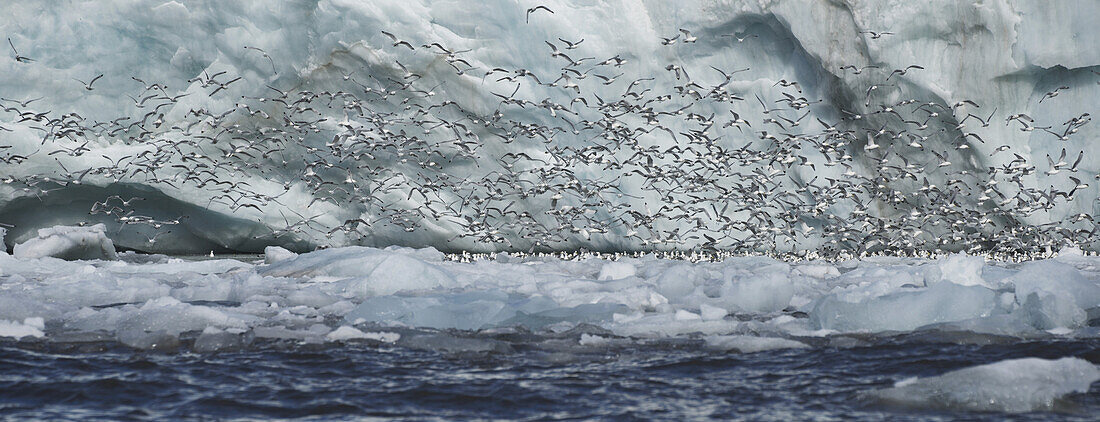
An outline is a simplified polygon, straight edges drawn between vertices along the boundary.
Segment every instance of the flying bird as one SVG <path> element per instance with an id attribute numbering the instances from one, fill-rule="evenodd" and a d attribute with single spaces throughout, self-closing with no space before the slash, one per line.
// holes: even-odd
<path id="1" fill-rule="evenodd" d="M 243 48 L 257 51 L 261 53 L 264 57 L 268 59 L 271 66 L 274 74 L 278 74 L 271 56 L 262 49 L 257 47 L 247 46 Z"/>
<path id="2" fill-rule="evenodd" d="M 552 14 L 555 13 L 545 5 L 540 5 L 527 9 L 526 14 L 526 23 L 530 24 L 529 23 L 530 15 L 535 12 L 539 10 L 544 10 Z"/>
<path id="3" fill-rule="evenodd" d="M 870 34 L 872 39 L 878 39 L 886 35 L 892 35 L 895 33 L 891 32 L 878 32 L 867 30 L 869 31 L 860 31 L 861 34 Z"/>
<path id="4" fill-rule="evenodd" d="M 577 48 L 584 40 L 583 38 L 575 42 L 571 42 L 562 38 L 559 37 L 558 39 L 567 45 L 566 49 L 569 50 Z"/>
<path id="5" fill-rule="evenodd" d="M 398 39 L 395 35 L 386 31 L 382 31 L 380 32 L 390 38 L 393 42 L 392 46 L 395 47 L 402 45 L 407 47 L 411 50 L 415 50 L 412 44 L 406 41 Z"/>
<path id="6" fill-rule="evenodd" d="M 697 37 L 692 35 L 690 31 L 681 28 L 681 29 L 678 30 L 684 35 L 684 37 L 682 41 L 684 43 L 693 43 L 697 41 Z"/>
<path id="7" fill-rule="evenodd" d="M 89 91 L 93 90 L 92 86 L 96 81 L 104 76 L 105 75 L 101 74 L 90 80 L 92 81 L 88 82 L 85 82 L 79 79 L 73 78 L 75 80 L 85 85 L 85 89 Z"/>
<path id="8" fill-rule="evenodd" d="M 10 38 L 8 36 L 8 42 L 12 49 L 15 54 L 15 60 L 22 63 L 29 63 L 34 61 L 34 59 L 20 55 Z"/>

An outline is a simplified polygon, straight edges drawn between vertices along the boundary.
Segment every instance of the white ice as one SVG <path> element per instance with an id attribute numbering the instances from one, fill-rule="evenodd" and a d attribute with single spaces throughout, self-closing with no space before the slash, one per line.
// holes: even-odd
<path id="1" fill-rule="evenodd" d="M 1057 410 L 1057 400 L 1071 393 L 1083 393 L 1089 391 L 1090 385 L 1100 379 L 1100 369 L 1085 360 L 1077 358 L 1064 358 L 1056 360 L 1047 360 L 1036 358 L 1024 358 L 1004 361 L 957 370 L 935 377 L 909 379 L 898 382 L 894 387 L 871 393 L 873 398 L 887 404 L 909 407 L 981 411 L 995 411 L 1016 413 L 1043 410 Z"/>
<path id="2" fill-rule="evenodd" d="M 12 253 L 16 258 L 27 259 L 33 258 L 52 257 L 70 260 L 83 259 L 105 259 L 110 260 L 117 259 L 117 254 L 113 242 L 107 235 L 105 225 L 100 224 L 86 227 L 71 227 L 57 226 L 38 230 L 38 236 L 15 245 Z"/>
<path id="3" fill-rule="evenodd" d="M 515 326 L 558 332 L 587 323 L 622 338 L 704 336 L 712 349 L 749 351 L 804 345 L 807 338 L 840 333 L 885 334 L 926 330 L 967 332 L 1028 338 L 1095 336 L 1100 310 L 1100 258 L 1067 251 L 1061 257 L 1021 264 L 1003 263 L 965 255 L 933 259 L 870 258 L 843 262 L 784 262 L 764 257 L 737 257 L 718 262 L 691 262 L 643 256 L 635 258 L 563 260 L 551 257 L 518 258 L 505 255 L 468 262 L 450 261 L 433 249 L 345 247 L 296 255 L 274 252 L 253 262 L 228 259 L 191 260 L 124 253 L 116 260 L 64 260 L 0 255 L 0 320 L 6 333 L 44 336 L 47 341 L 76 332 L 100 332 L 137 347 L 169 346 L 184 333 L 201 333 L 199 344 L 207 351 L 238 347 L 238 334 L 316 342 L 364 338 L 385 341 L 376 328 L 481 330 Z"/>
<path id="4" fill-rule="evenodd" d="M 0 337 L 10 337 L 19 339 L 25 337 L 43 337 L 44 321 L 41 317 L 32 317 L 24 320 L 23 322 L 0 320 Z"/>
<path id="5" fill-rule="evenodd" d="M 807 97 L 826 100 L 810 117 L 836 121 L 837 98 L 861 98 L 875 79 L 841 70 L 842 65 L 880 65 L 882 74 L 917 63 L 926 69 L 899 76 L 891 99 L 924 98 L 948 105 L 968 98 L 981 104 L 983 112 L 1025 113 L 1040 122 L 1060 122 L 1086 111 L 1096 114 L 1100 91 L 1090 72 L 1100 65 L 1100 34 L 1095 23 L 1100 3 L 1087 0 L 1048 2 L 1001 0 L 956 3 L 879 1 L 839 2 L 685 0 L 664 2 L 549 0 L 539 2 L 557 12 L 525 19 L 526 3 L 509 0 L 466 1 L 440 0 L 315 1 L 274 4 L 266 0 L 189 2 L 156 0 L 94 1 L 1 3 L 0 29 L 32 63 L 0 60 L 0 85 L 4 99 L 39 99 L 32 108 L 60 113 L 72 111 L 91 122 L 147 113 L 125 96 L 141 86 L 131 78 L 163 84 L 167 95 L 189 94 L 165 110 L 157 137 L 180 137 L 176 127 L 192 109 L 228 110 L 244 96 L 271 95 L 268 86 L 328 89 L 339 87 L 348 71 L 367 81 L 366 72 L 383 81 L 397 73 L 396 60 L 439 86 L 439 96 L 457 101 L 463 109 L 486 114 L 500 101 L 491 93 L 512 90 L 511 85 L 473 75 L 458 77 L 432 53 L 395 48 L 380 31 L 389 31 L 417 46 L 437 41 L 454 50 L 471 50 L 462 57 L 482 70 L 498 66 L 546 75 L 560 74 L 559 62 L 547 59 L 546 39 L 585 39 L 580 55 L 602 58 L 618 55 L 627 60 L 622 80 L 650 76 L 671 79 L 664 66 L 673 62 L 698 71 L 692 76 L 707 83 L 706 68 L 751 65 L 751 70 L 737 75 L 733 88 L 748 101 L 734 110 L 754 122 L 765 118 L 752 102 L 753 95 L 777 96 L 780 77 L 800 81 Z M 275 228 L 284 225 L 287 214 L 321 215 L 313 224 L 331 228 L 348 219 L 379 217 L 361 206 L 317 201 L 300 182 L 263 210 L 239 209 L 234 218 L 193 218 L 154 244 L 134 232 L 118 244 L 148 250 L 191 250 L 218 245 L 255 249 L 256 221 Z M 969 144 L 985 162 L 953 164 L 960 169 L 995 167 L 1014 159 L 1010 153 L 991 157 L 992 148 L 1007 144 L 1030 163 L 1040 163 L 1064 149 L 1090 151 L 1100 125 L 1087 125 L 1069 142 L 1053 142 L 1047 133 L 998 124 L 968 126 L 967 130 L 991 142 Z M 89 138 L 82 156 L 35 154 L 3 176 L 61 175 L 63 170 L 100 166 L 153 148 Z M 462 228 L 442 220 L 411 237 L 395 226 L 373 229 L 360 244 L 387 245 L 398 239 L 408 245 L 466 248 L 478 246 L 463 239 L 448 243 Z M 284 194 L 281 180 L 296 180 L 298 171 L 273 168 L 220 170 L 215 179 L 247 182 L 259 195 Z M 208 209 L 214 216 L 233 213 L 229 204 L 212 202 L 209 190 L 187 185 L 156 185 L 174 199 Z M 29 154 L 39 148 L 42 136 L 32 122 L 3 122 L 9 153 Z M 18 243 L 34 236 L 34 230 L 66 221 L 63 205 L 54 205 L 50 212 L 20 216 L 21 223 L 8 241 Z M 1028 224 L 1094 211 L 1095 189 L 1084 189 L 1075 200 L 1048 213 L 1033 213 Z M 594 234 L 577 232 L 566 247 L 620 248 L 633 246 L 621 233 Z M 205 73 L 244 77 L 219 97 L 206 96 L 200 82 L 185 82 Z M 1040 189 L 1067 184 L 1065 173 L 1050 175 L 1038 170 L 1019 182 Z M 701 37 L 695 44 L 656 48 L 659 37 L 677 35 L 682 27 Z M 303 233 L 303 241 L 339 245 L 357 242 L 320 231 Z M 525 84 L 519 95 L 535 100 L 559 95 L 558 88 Z M 35 193 L 0 184 L 0 198 L 33 198 Z M 547 210 L 545 203 L 521 202 L 513 210 L 539 215 Z M 1052 101 L 1039 102 L 1044 94 L 1065 82 L 1075 87 Z M 1092 174 L 1100 167 L 1100 154 L 1088 153 L 1079 167 Z M 82 182 L 89 186 L 105 186 L 111 179 L 93 171 Z M 453 168 L 459 177 L 479 177 L 477 166 Z M 743 45 L 724 35 L 741 33 L 759 35 Z M 88 92 L 76 80 L 106 75 Z M 620 96 L 621 87 L 600 87 L 595 93 Z M 623 190 L 632 191 L 640 181 L 624 177 Z M 874 41 L 863 31 L 894 32 Z M 975 279 L 961 273 L 955 284 L 967 285 Z M 270 61 L 246 46 L 270 52 Z"/>

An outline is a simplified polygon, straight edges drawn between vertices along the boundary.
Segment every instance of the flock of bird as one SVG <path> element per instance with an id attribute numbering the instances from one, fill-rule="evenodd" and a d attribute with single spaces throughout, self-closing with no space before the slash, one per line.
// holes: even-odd
<path id="1" fill-rule="evenodd" d="M 1100 233 L 1097 222 L 1087 212 L 1056 219 L 1054 209 L 1068 206 L 1097 177 L 1079 168 L 1084 152 L 1071 150 L 1066 142 L 1092 119 L 1086 112 L 1064 122 L 1039 122 L 1025 114 L 1000 115 L 970 100 L 949 104 L 933 99 L 880 100 L 899 78 L 925 69 L 918 64 L 894 70 L 875 65 L 845 65 L 836 71 L 867 75 L 865 96 L 831 111 L 838 119 L 808 118 L 815 107 L 832 107 L 804 94 L 798 80 L 779 79 L 774 99 L 733 89 L 743 69 L 691 68 L 669 62 L 664 77 L 622 78 L 631 62 L 621 56 L 586 58 L 584 40 L 547 39 L 546 60 L 560 64 L 558 74 L 538 74 L 525 68 L 477 68 L 458 51 L 438 42 L 417 46 L 386 30 L 394 54 L 433 54 L 453 69 L 450 78 L 472 78 L 516 85 L 512 91 L 488 92 L 497 104 L 489 113 L 474 112 L 446 94 L 447 79 L 402 65 L 334 68 L 334 82 L 324 89 L 266 85 L 266 95 L 242 97 L 223 110 L 196 108 L 169 123 L 164 115 L 188 95 L 226 96 L 243 77 L 226 72 L 204 73 L 187 82 L 203 89 L 181 95 L 165 84 L 123 75 L 98 75 L 73 87 L 91 91 L 100 79 L 132 79 L 134 114 L 97 122 L 73 113 L 38 109 L 33 99 L 1 99 L 0 137 L 14 125 L 28 126 L 42 135 L 36 150 L 27 152 L 0 144 L 0 182 L 39 199 L 78 184 L 134 183 L 171 191 L 206 192 L 206 207 L 229 214 L 281 216 L 260 240 L 306 239 L 321 246 L 370 242 L 379 231 L 455 233 L 447 242 L 459 250 L 552 251 L 582 247 L 598 249 L 618 244 L 632 250 L 689 250 L 751 253 L 812 251 L 820 257 L 880 253 L 904 255 L 951 251 L 1009 255 L 1027 254 L 1065 245 L 1094 245 Z M 967 130 L 973 125 L 1006 125 L 1050 135 L 1047 141 L 1067 145 L 1059 155 L 1034 164 L 1019 154 L 994 166 L 976 167 L 975 143 L 993 142 Z M 188 219 L 144 216 L 145 197 L 114 195 L 95 202 L 88 214 L 111 217 L 119 226 L 137 225 L 155 229 L 149 245 Z M 683 28 L 671 37 L 654 40 L 654 48 L 687 48 L 701 38 Z M 1037 172 L 1064 175 L 1065 185 L 1036 188 L 1026 181 Z M 332 223 L 319 204 L 356 209 L 358 217 Z M 148 146 L 139 153 L 117 156 L 98 153 L 101 145 Z M 303 207 L 281 201 L 293 188 L 308 192 L 314 201 Z M 534 99 L 519 95 L 524 84 L 555 92 L 553 97 Z M 728 34 L 735 48 L 752 48 L 753 33 Z M 541 5 L 527 11 L 527 21 L 554 13 Z M 14 60 L 31 67 L 36 60 L 21 55 L 9 38 Z M 276 75 L 276 58 L 260 48 L 245 46 L 265 58 Z M 982 159 L 1015 154 L 1004 144 Z M 21 178 L 34 163 L 57 165 Z M 746 119 L 745 109 L 758 107 L 763 119 Z M 893 34 L 866 31 L 867 43 Z M 281 188 L 273 189 L 243 175 L 255 175 Z M 1061 87 L 1041 99 L 1048 102 L 1070 87 Z"/>

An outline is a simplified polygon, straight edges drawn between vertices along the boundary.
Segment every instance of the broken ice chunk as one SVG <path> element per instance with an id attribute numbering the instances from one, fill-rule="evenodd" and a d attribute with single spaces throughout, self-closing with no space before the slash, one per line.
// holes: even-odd
<path id="1" fill-rule="evenodd" d="M 14 246 L 13 256 L 20 259 L 31 259 L 47 257 L 53 257 L 68 260 L 91 260 L 95 259 L 116 260 L 118 256 L 111 240 L 105 233 L 105 225 L 97 224 L 93 226 L 80 227 L 76 226 L 57 226 L 50 228 L 40 229 L 36 237 Z"/>

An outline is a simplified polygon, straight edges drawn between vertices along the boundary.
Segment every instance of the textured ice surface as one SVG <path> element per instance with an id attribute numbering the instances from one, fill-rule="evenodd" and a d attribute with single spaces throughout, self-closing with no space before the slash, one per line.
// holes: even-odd
<path id="1" fill-rule="evenodd" d="M 264 249 L 265 259 L 264 257 L 265 264 L 272 264 L 294 258 L 299 255 L 284 248 L 277 246 L 269 246 Z"/>
<path id="2" fill-rule="evenodd" d="M 993 315 L 997 309 L 997 293 L 987 288 L 971 286 L 961 286 L 948 282 L 940 282 L 927 288 L 895 292 L 877 297 L 871 297 L 855 302 L 847 302 L 832 295 L 823 298 L 814 305 L 811 319 L 818 328 L 844 331 L 859 330 L 881 331 L 894 330 L 905 331 L 932 324 L 981 318 Z"/>
<path id="3" fill-rule="evenodd" d="M 1069 394 L 1087 392 L 1091 384 L 1100 379 L 1100 369 L 1083 359 L 1067 358 L 1052 360 L 1026 358 L 998 362 L 954 371 L 935 377 L 909 379 L 898 382 L 895 387 L 875 392 L 871 396 L 884 403 L 899 406 L 959 410 L 1011 412 L 1015 413 L 1042 410 L 1057 410 L 1059 399 Z"/>
<path id="4" fill-rule="evenodd" d="M 982 104 L 982 112 L 1025 113 L 1040 122 L 1060 123 L 1083 112 L 1096 113 L 1100 91 L 1091 72 L 1100 64 L 1100 33 L 1094 25 L 1100 4 L 1091 0 L 1048 2 L 1002 0 L 948 4 L 900 1 L 820 2 L 703 0 L 659 2 L 547 0 L 555 14 L 540 13 L 525 23 L 525 5 L 513 1 L 387 0 L 364 2 L 332 0 L 298 3 L 138 0 L 118 2 L 3 2 L 0 28 L 32 63 L 0 60 L 1 96 L 23 101 L 44 97 L 27 108 L 59 115 L 72 110 L 90 122 L 107 122 L 122 115 L 141 117 L 149 110 L 125 95 L 141 88 L 140 81 L 163 83 L 166 96 L 188 95 L 163 108 L 150 138 L 181 138 L 179 127 L 194 110 L 233 110 L 242 98 L 275 95 L 267 86 L 315 91 L 355 88 L 343 80 L 349 71 L 364 82 L 402 77 L 397 60 L 438 87 L 438 96 L 456 101 L 463 110 L 486 115 L 500 103 L 492 93 L 509 92 L 514 85 L 471 74 L 458 77 L 440 57 L 418 46 L 436 41 L 463 53 L 463 59 L 484 70 L 497 65 L 551 77 L 560 73 L 560 60 L 550 60 L 544 40 L 586 39 L 574 55 L 604 58 L 618 55 L 627 61 L 621 81 L 654 76 L 667 88 L 676 82 L 664 66 L 678 62 L 703 84 L 714 83 L 709 67 L 751 66 L 753 70 L 739 74 L 731 88 L 748 100 L 733 107 L 745 118 L 759 123 L 764 117 L 752 97 L 778 98 L 780 79 L 798 80 L 807 98 L 824 100 L 806 120 L 838 121 L 841 108 L 859 108 L 870 84 L 884 79 L 890 71 L 918 63 L 926 69 L 892 77 L 889 101 L 913 98 L 949 105 L 968 98 Z M 452 248 L 491 247 L 464 239 L 447 242 L 462 231 L 459 225 L 442 218 L 410 235 L 398 225 L 373 227 L 356 238 L 328 231 L 346 220 L 380 218 L 379 212 L 362 204 L 319 197 L 299 180 L 306 171 L 296 155 L 292 166 L 215 166 L 213 177 L 220 182 L 246 183 L 258 198 L 281 195 L 278 201 L 259 201 L 254 208 L 233 208 L 232 202 L 212 199 L 220 193 L 215 187 L 181 182 L 154 183 L 139 175 L 107 188 L 116 178 L 107 171 L 91 171 L 59 197 L 37 198 L 37 188 L 0 184 L 0 207 L 6 224 L 17 224 L 8 237 L 9 245 L 35 237 L 35 229 L 85 220 L 91 203 L 113 194 L 150 198 L 130 205 L 138 214 L 162 221 L 189 216 L 157 239 L 152 231 L 130 227 L 120 232 L 115 244 L 140 250 L 198 253 L 227 249 L 258 252 L 272 241 L 271 230 L 316 215 L 305 229 L 279 241 L 299 248 L 319 244 L 413 245 Z M 977 124 L 969 120 L 967 130 L 989 141 L 971 143 L 973 160 L 954 160 L 951 170 L 974 172 L 1008 164 L 1011 154 L 989 156 L 1002 143 L 1031 163 L 1042 164 L 1065 149 L 1090 152 L 1098 125 L 1087 125 L 1069 141 L 1057 141 L 1042 130 L 1022 131 L 1015 125 Z M 24 162 L 5 166 L 7 178 L 50 174 L 55 181 L 76 168 L 103 168 L 157 148 L 153 144 L 90 136 L 61 146 L 88 148 L 83 154 L 33 154 Z M 6 153 L 29 155 L 41 145 L 42 131 L 32 122 L 16 122 L 4 121 Z M 577 230 L 560 246 L 623 249 L 639 245 L 621 232 L 597 233 Z M 1080 191 L 1072 202 L 1024 218 L 1035 224 L 1096 210 L 1094 188 Z M 1043 168 L 1020 178 L 1021 186 L 1041 188 L 1068 183 L 1065 172 L 1049 175 Z M 220 73 L 244 77 L 217 97 L 193 78 Z M 518 95 L 534 100 L 561 98 L 561 86 L 525 84 Z M 659 37 L 677 34 L 680 27 L 693 30 L 700 41 L 657 49 Z M 489 165 L 453 164 L 446 170 L 460 178 L 481 178 Z M 511 210 L 543 216 L 550 201 L 518 201 Z M 413 195 L 387 196 L 387 206 L 406 210 L 418 209 Z M 1100 168 L 1100 154 L 1086 153 L 1080 166 L 1083 180 Z M 383 30 L 391 31 L 421 49 L 392 48 Z M 623 89 L 593 83 L 592 93 L 614 99 Z M 792 176 L 837 177 L 814 156 L 818 170 Z M 853 173 L 872 177 L 856 147 Z M 1044 94 L 1066 83 L 1074 88 L 1040 104 Z M 624 177 L 622 189 L 633 193 L 645 179 Z M 499 148 L 538 155 L 537 150 L 518 142 Z M 639 210 L 659 199 L 618 199 Z M 242 112 L 232 123 L 248 127 L 260 119 Z M 880 65 L 857 76 L 840 66 Z M 104 74 L 91 91 L 76 81 Z M 387 170 L 415 178 L 408 169 L 393 163 Z M 740 43 L 726 35 L 741 33 L 759 36 Z M 888 31 L 895 34 L 872 40 L 864 31 Z M 220 146 L 198 138 L 199 146 L 212 153 Z M 163 168 L 190 163 L 178 154 Z M 974 278 L 960 274 L 950 281 L 965 285 Z M 849 210 L 842 206 L 829 211 L 843 217 Z M 332 112 L 330 123 L 346 118 L 340 112 Z M 332 138 L 311 141 L 318 148 Z M 269 57 L 245 46 L 262 48 Z M 546 120 L 522 114 L 515 118 Z"/>
<path id="5" fill-rule="evenodd" d="M 400 339 L 400 334 L 389 332 L 364 332 L 353 327 L 349 326 L 342 326 L 327 334 L 325 338 L 330 341 L 368 340 L 372 340 L 387 343 L 393 343 Z"/>
<path id="6" fill-rule="evenodd" d="M 0 337 L 11 337 L 15 338 L 32 337 L 43 337 L 44 321 L 41 317 L 32 317 L 27 319 L 22 322 L 0 320 Z"/>
<path id="7" fill-rule="evenodd" d="M 251 337 L 318 343 L 359 339 L 393 342 L 384 332 L 396 330 L 491 330 L 516 326 L 537 332 L 559 332 L 579 327 L 599 327 L 593 335 L 633 338 L 704 337 L 712 349 L 754 351 L 819 344 L 807 339 L 843 333 L 957 332 L 1025 338 L 1094 335 L 1100 313 L 1100 258 L 1076 254 L 1019 265 L 960 255 L 941 259 L 871 259 L 834 263 L 822 261 L 787 263 L 764 257 L 733 257 L 716 263 L 661 259 L 652 256 L 564 260 L 554 257 L 497 257 L 465 262 L 445 259 L 433 249 L 345 247 L 288 256 L 269 264 L 228 259 L 192 260 L 125 253 L 117 260 L 60 261 L 54 258 L 21 258 L 0 254 L 0 318 L 7 336 L 44 336 L 46 341 L 78 333 L 105 333 L 121 343 L 143 349 L 172 349 L 192 338 L 199 350 L 216 351 L 243 347 Z M 969 285 L 956 284 L 943 269 L 963 266 Z M 437 341 L 424 338 L 407 340 L 421 348 Z"/>
<path id="8" fill-rule="evenodd" d="M 61 226 L 39 229 L 37 237 L 29 239 L 15 246 L 13 252 L 14 256 L 21 259 L 51 257 L 69 260 L 88 259 L 117 259 L 117 254 L 112 241 L 105 232 L 106 228 L 102 223 L 86 227 L 65 227 Z"/>

